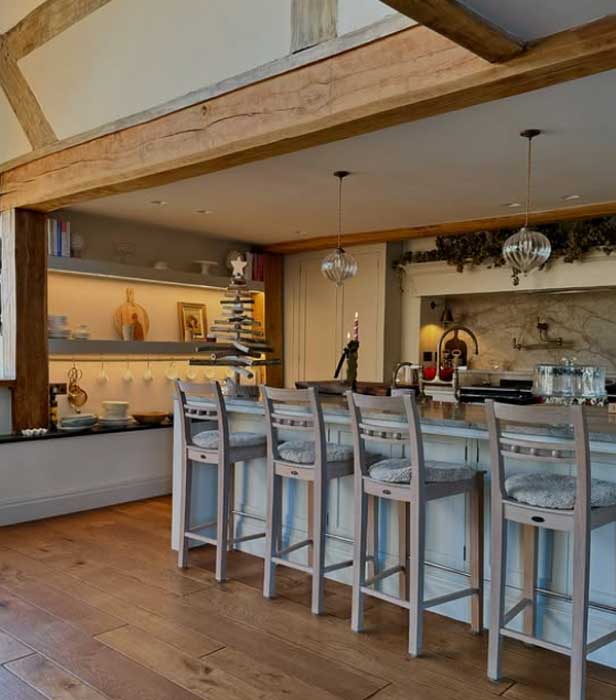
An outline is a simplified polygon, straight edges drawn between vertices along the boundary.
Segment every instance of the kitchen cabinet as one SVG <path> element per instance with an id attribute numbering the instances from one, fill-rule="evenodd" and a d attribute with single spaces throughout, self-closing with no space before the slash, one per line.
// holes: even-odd
<path id="1" fill-rule="evenodd" d="M 358 275 L 340 287 L 325 279 L 320 270 L 321 262 L 327 250 L 288 256 L 285 261 L 285 292 L 284 305 L 286 386 L 293 386 L 298 380 L 315 380 L 332 378 L 348 333 L 352 328 L 354 313 L 359 312 L 360 328 L 360 342 L 358 379 L 365 381 L 389 381 L 393 367 L 400 357 L 401 294 L 398 277 L 391 264 L 400 251 L 399 244 L 377 244 L 350 248 L 358 262 Z"/>

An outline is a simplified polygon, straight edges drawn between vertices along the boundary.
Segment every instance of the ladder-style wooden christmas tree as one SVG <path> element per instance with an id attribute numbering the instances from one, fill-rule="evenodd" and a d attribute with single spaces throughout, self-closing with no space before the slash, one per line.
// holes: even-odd
<path id="1" fill-rule="evenodd" d="M 254 385 L 241 385 L 241 378 L 254 379 L 255 373 L 251 370 L 255 367 L 280 364 L 280 359 L 265 359 L 265 353 L 273 352 L 273 348 L 268 344 L 263 331 L 261 322 L 254 318 L 254 310 L 255 300 L 252 293 L 248 290 L 245 275 L 246 262 L 239 257 L 231 262 L 233 270 L 231 281 L 225 292 L 225 298 L 221 302 L 223 318 L 216 320 L 209 330 L 208 336 L 216 339 L 199 346 L 199 352 L 208 353 L 209 357 L 202 359 L 192 359 L 189 363 L 193 365 L 229 367 L 233 369 L 233 379 L 228 379 L 225 383 L 225 393 L 235 396 L 252 397 L 258 394 L 258 388 Z"/>

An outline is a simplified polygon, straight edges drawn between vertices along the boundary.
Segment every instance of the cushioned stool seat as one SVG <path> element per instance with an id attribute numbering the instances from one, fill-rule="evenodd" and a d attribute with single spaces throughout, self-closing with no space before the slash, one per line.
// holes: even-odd
<path id="1" fill-rule="evenodd" d="M 410 483 L 411 475 L 410 461 L 403 458 L 389 458 L 377 462 L 369 468 L 369 474 L 371 478 L 380 481 L 394 483 Z M 427 460 L 425 464 L 426 483 L 460 481 L 473 478 L 474 471 L 465 465 Z"/>
<path id="2" fill-rule="evenodd" d="M 282 460 L 299 464 L 314 464 L 315 460 L 315 453 L 314 444 L 309 441 L 301 441 L 289 441 L 281 443 L 278 447 L 278 452 Z M 350 446 L 327 443 L 326 448 L 326 462 L 341 462 L 353 460 L 353 448 Z"/>
<path id="3" fill-rule="evenodd" d="M 505 489 L 508 496 L 518 502 L 538 507 L 563 510 L 570 510 L 575 507 L 576 495 L 576 477 L 572 476 L 543 473 L 520 473 L 511 475 L 505 479 Z M 591 496 L 591 507 L 602 507 L 616 505 L 616 483 L 592 479 Z"/>
<path id="4" fill-rule="evenodd" d="M 239 431 L 237 432 L 230 432 L 229 436 L 230 448 L 249 447 L 254 447 L 266 444 L 266 436 L 255 433 Z M 199 433 L 194 436 L 192 440 L 195 445 L 204 449 L 211 450 L 217 450 L 219 447 L 219 430 L 207 430 Z"/>

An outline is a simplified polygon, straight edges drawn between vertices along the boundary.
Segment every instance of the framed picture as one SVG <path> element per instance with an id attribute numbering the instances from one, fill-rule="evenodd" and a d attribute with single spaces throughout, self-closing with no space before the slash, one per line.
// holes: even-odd
<path id="1" fill-rule="evenodd" d="M 200 304 L 184 302 L 178 302 L 178 310 L 180 333 L 180 338 L 185 341 L 191 341 L 197 339 L 205 339 L 207 331 L 206 314 L 206 308 L 204 304 Z"/>

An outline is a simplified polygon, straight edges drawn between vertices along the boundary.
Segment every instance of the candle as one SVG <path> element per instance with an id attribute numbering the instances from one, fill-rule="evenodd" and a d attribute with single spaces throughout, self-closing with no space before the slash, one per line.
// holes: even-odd
<path id="1" fill-rule="evenodd" d="M 355 341 L 359 341 L 359 316 L 358 312 L 355 312 L 355 314 L 353 324 L 353 338 Z"/>
<path id="2" fill-rule="evenodd" d="M 351 338 L 351 333 L 349 332 L 347 332 L 347 342 L 350 342 Z"/>

